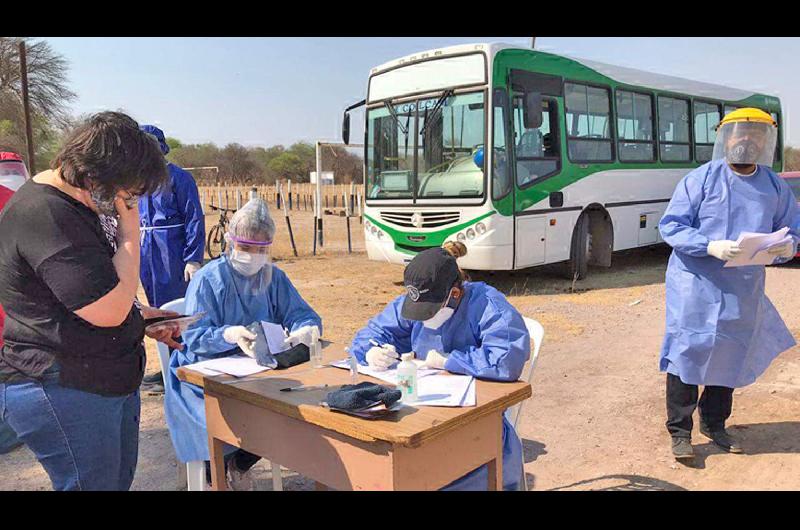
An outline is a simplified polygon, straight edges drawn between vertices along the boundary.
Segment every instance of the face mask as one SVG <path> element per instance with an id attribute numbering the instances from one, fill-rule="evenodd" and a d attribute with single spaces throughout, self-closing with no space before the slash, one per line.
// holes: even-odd
<path id="1" fill-rule="evenodd" d="M 230 261 L 233 268 L 240 274 L 247 277 L 255 275 L 263 268 L 270 264 L 268 255 L 264 254 L 253 254 L 234 249 L 231 254 Z M 271 279 L 271 266 L 270 268 L 270 276 Z"/>
<path id="2" fill-rule="evenodd" d="M 760 153 L 760 148 L 755 142 L 748 140 L 742 140 L 734 144 L 728 151 L 726 158 L 730 164 L 739 164 L 748 165 L 753 164 L 758 160 Z"/>
<path id="3" fill-rule="evenodd" d="M 456 308 L 450 307 L 451 298 L 449 297 L 445 304 L 434 316 L 427 320 L 423 321 L 423 327 L 434 330 L 438 329 L 448 320 L 452 317 Z"/>

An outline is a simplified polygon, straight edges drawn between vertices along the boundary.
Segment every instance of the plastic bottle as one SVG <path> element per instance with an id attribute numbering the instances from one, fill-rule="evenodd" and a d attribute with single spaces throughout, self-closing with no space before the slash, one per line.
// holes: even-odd
<path id="1" fill-rule="evenodd" d="M 397 385 L 400 389 L 402 393 L 401 400 L 404 403 L 412 403 L 416 401 L 418 397 L 417 380 L 417 365 L 413 362 L 414 356 L 413 352 L 402 354 L 402 360 L 397 367 Z"/>
<path id="2" fill-rule="evenodd" d="M 310 355 L 310 360 L 314 368 L 320 368 L 324 366 L 322 356 L 322 349 L 319 340 L 318 332 L 315 326 L 311 332 L 311 345 L 309 353 Z"/>

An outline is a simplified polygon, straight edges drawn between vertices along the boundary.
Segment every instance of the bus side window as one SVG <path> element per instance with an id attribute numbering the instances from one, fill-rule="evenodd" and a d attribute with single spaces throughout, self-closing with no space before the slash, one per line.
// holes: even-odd
<path id="1" fill-rule="evenodd" d="M 540 127 L 532 129 L 525 129 L 523 122 L 523 94 L 516 93 L 514 99 L 514 106 L 513 111 L 514 119 L 516 171 L 517 169 L 517 187 L 525 187 L 540 178 L 557 172 L 560 166 L 560 160 L 557 137 L 556 104 L 554 100 L 546 98 L 542 100 L 542 122 Z"/>

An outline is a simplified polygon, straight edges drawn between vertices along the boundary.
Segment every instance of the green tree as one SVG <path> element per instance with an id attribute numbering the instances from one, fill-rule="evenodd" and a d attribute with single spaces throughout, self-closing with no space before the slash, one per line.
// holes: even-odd
<path id="1" fill-rule="evenodd" d="M 46 156 L 53 151 L 65 129 L 71 126 L 71 118 L 68 112 L 68 104 L 77 96 L 67 86 L 68 62 L 44 41 L 33 41 L 26 38 L 0 37 L 0 122 L 4 123 L 0 137 L 0 146 L 18 152 L 26 158 L 27 151 L 25 135 L 24 114 L 22 102 L 22 87 L 20 71 L 19 42 L 25 40 L 28 75 L 28 87 L 34 143 L 37 153 Z M 37 159 L 37 168 L 31 168 L 32 173 L 48 164 L 49 160 Z"/>
<path id="2" fill-rule="evenodd" d="M 170 149 L 170 150 L 177 149 L 183 147 L 183 144 L 178 139 L 171 137 L 166 137 L 166 142 Z"/>

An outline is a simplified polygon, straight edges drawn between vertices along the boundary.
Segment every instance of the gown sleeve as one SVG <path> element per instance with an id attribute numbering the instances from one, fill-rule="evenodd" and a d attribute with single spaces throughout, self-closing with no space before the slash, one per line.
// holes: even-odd
<path id="1" fill-rule="evenodd" d="M 217 294 L 207 278 L 196 275 L 191 281 L 187 290 L 185 308 L 185 313 L 191 315 L 200 312 L 205 312 L 204 316 L 190 328 L 184 331 L 182 335 L 188 351 L 200 357 L 206 357 L 210 358 L 228 355 L 238 348 L 224 340 L 223 333 L 230 326 L 222 324 L 224 315 L 218 296 L 222 297 L 222 293 Z"/>
<path id="2" fill-rule="evenodd" d="M 393 344 L 398 353 L 411 352 L 411 335 L 413 327 L 413 322 L 403 318 L 400 313 L 405 294 L 401 295 L 389 304 L 381 313 L 369 320 L 366 326 L 357 332 L 350 346 L 350 353 L 354 355 L 361 364 L 366 364 L 366 353 L 373 346 L 370 342 L 371 338 L 380 344 Z"/>
<path id="3" fill-rule="evenodd" d="M 792 237 L 793 241 L 793 248 L 792 257 L 777 257 L 773 263 L 784 263 L 792 260 L 797 252 L 798 243 L 800 240 L 800 232 L 798 232 L 798 217 L 797 200 L 794 195 L 789 186 L 784 180 L 778 177 L 777 180 L 779 196 L 778 205 L 773 223 L 773 232 L 787 226 L 790 228 L 789 233 Z"/>
<path id="4" fill-rule="evenodd" d="M 180 174 L 176 175 L 175 192 L 177 206 L 184 218 L 185 240 L 185 246 L 183 250 L 182 257 L 184 263 L 195 262 L 202 264 L 205 241 L 205 224 L 197 186 L 191 174 L 182 169 L 175 167 Z"/>
<path id="5" fill-rule="evenodd" d="M 524 365 L 530 354 L 530 337 L 521 315 L 505 300 L 498 300 L 494 297 L 487 297 L 485 305 L 477 307 L 470 312 L 470 322 L 477 322 L 477 327 L 480 338 L 478 346 L 472 346 L 465 349 L 451 351 L 444 367 L 448 372 L 471 375 L 477 378 L 499 381 L 515 381 L 519 379 Z"/>
<path id="6" fill-rule="evenodd" d="M 677 251 L 695 257 L 703 257 L 708 255 L 707 249 L 710 241 L 695 226 L 700 206 L 704 196 L 703 180 L 696 170 L 686 175 L 678 184 L 663 216 L 659 224 L 659 230 L 664 241 Z M 706 167 L 701 166 L 700 170 L 707 171 Z"/>

